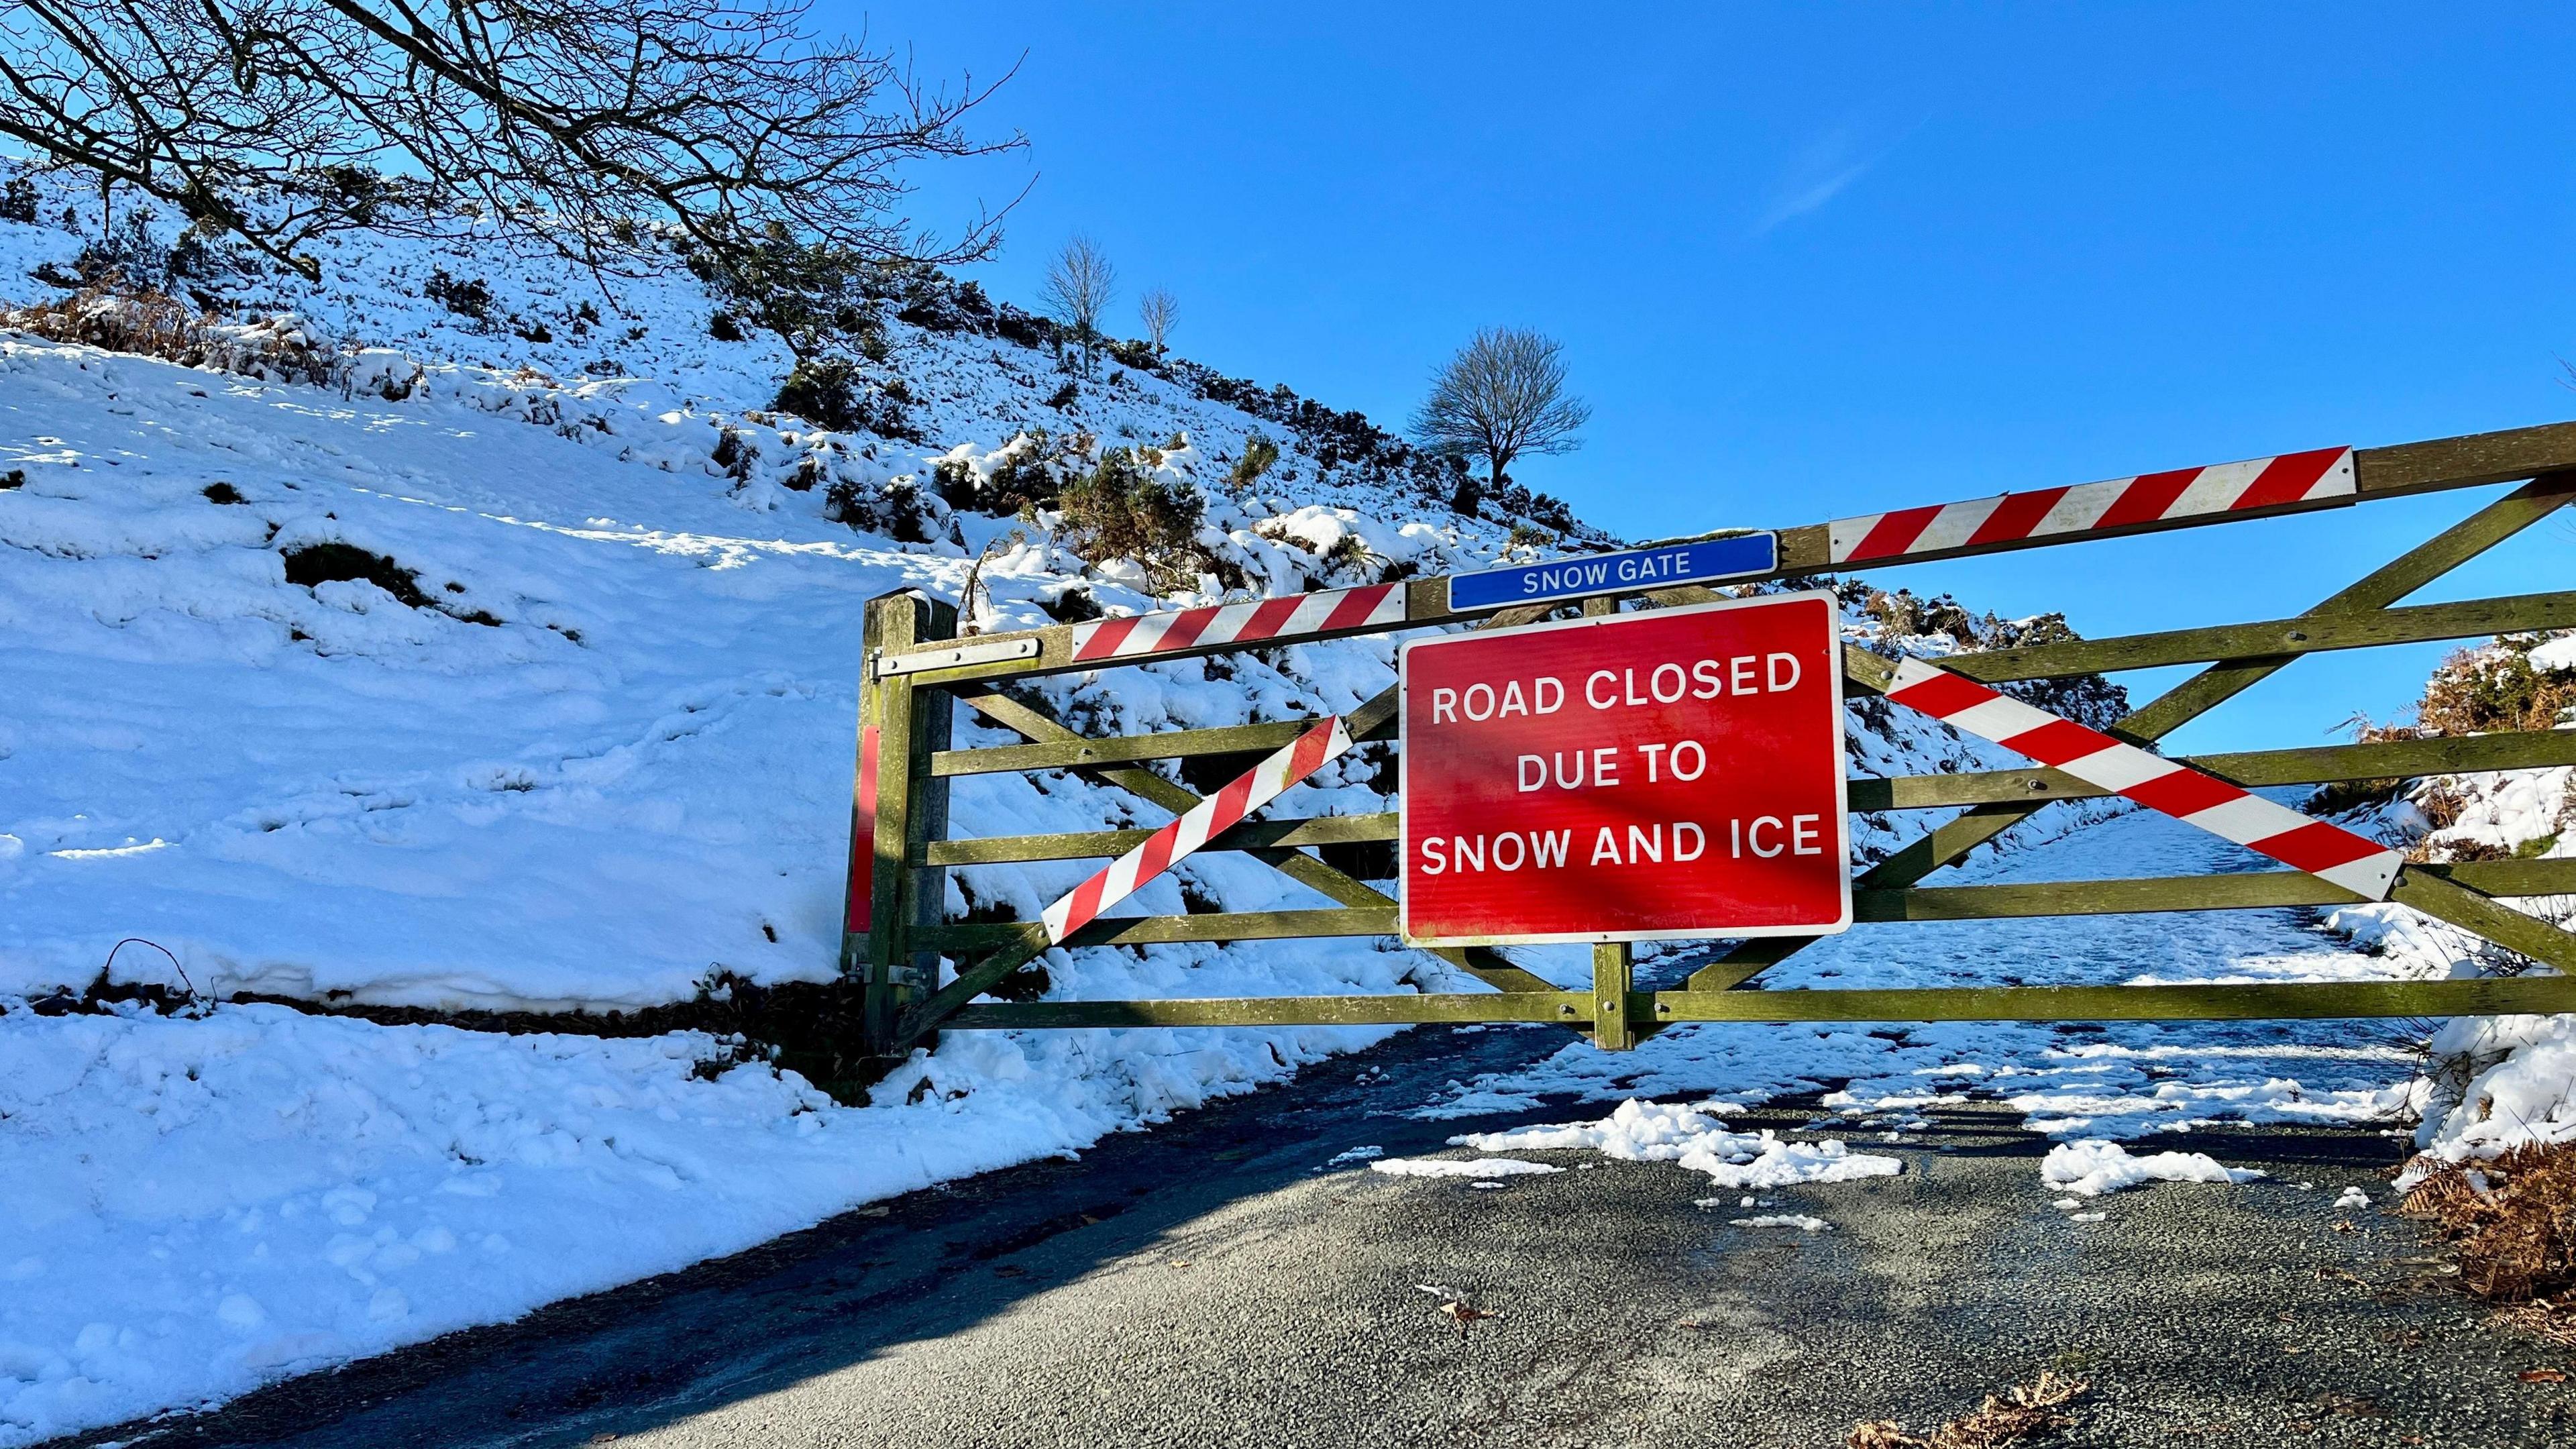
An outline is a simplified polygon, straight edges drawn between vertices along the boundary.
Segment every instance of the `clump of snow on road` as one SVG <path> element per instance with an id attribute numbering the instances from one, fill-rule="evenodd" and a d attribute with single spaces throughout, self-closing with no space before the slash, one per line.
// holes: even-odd
<path id="1" fill-rule="evenodd" d="M 1730 1225 L 1749 1228 L 1787 1228 L 1809 1233 L 1830 1231 L 1832 1225 L 1824 1219 L 1805 1214 L 1768 1214 L 1730 1219 Z M 1700 1202 L 1700 1206 L 1715 1205 L 1722 1200 L 1711 1199 Z"/>
<path id="2" fill-rule="evenodd" d="M 2266 1174 L 2255 1169 L 2231 1169 L 2205 1154 L 2169 1151 L 2135 1156 L 2117 1143 L 2099 1138 L 2055 1145 L 2042 1163 L 2041 1177 L 2049 1187 L 2082 1197 L 2096 1197 L 2153 1181 L 2235 1184 L 2258 1180 Z"/>
<path id="3" fill-rule="evenodd" d="M 1451 1137 L 1451 1144 L 1479 1150 L 1588 1149 L 1624 1161 L 1667 1161 L 1708 1174 L 1717 1188 L 1756 1189 L 1894 1175 L 1904 1170 L 1900 1159 L 1852 1152 L 1844 1141 L 1789 1142 L 1767 1129 L 1752 1133 L 1733 1132 L 1709 1114 L 1707 1105 L 1671 1105 L 1630 1099 L 1600 1121 L 1529 1127 L 1502 1132 Z"/>
<path id="4" fill-rule="evenodd" d="M 1436 1178 L 1494 1178 L 1518 1175 L 1539 1175 L 1561 1173 L 1566 1169 L 1555 1165 L 1511 1159 L 1483 1158 L 1471 1160 L 1383 1158 L 1369 1162 L 1370 1170 L 1393 1176 Z"/>
<path id="5" fill-rule="evenodd" d="M 2332 1205 L 2335 1210 L 2351 1210 L 2370 1207 L 2370 1198 L 2365 1190 L 2357 1186 L 2346 1186 Z"/>
<path id="6" fill-rule="evenodd" d="M 1449 1139 L 1452 1145 L 1488 1150 L 1585 1149 L 1625 1161 L 1671 1161 L 1715 1138 L 1732 1135 L 1702 1105 L 1662 1104 L 1632 1099 L 1622 1102 L 1609 1116 L 1598 1121 L 1524 1127 L 1502 1132 L 1458 1135 Z"/>

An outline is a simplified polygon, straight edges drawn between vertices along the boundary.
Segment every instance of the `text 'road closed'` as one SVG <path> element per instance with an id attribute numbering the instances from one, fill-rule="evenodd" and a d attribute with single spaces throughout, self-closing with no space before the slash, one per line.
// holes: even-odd
<path id="1" fill-rule="evenodd" d="M 1849 924 L 1838 637 L 1832 596 L 1807 592 L 1417 641 L 1403 649 L 1402 925 L 1406 940 L 1428 944 L 1836 932 Z"/>

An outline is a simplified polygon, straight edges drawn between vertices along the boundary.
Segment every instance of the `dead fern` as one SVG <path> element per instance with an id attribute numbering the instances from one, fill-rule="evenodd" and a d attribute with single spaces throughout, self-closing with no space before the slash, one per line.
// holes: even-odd
<path id="1" fill-rule="evenodd" d="M 2505 1305 L 2539 1305 L 2539 1317 L 2563 1326 L 2576 1312 L 2576 1142 L 2550 1145 L 2524 1144 L 2489 1162 L 2447 1165 L 2422 1180 L 2402 1201 L 2401 1212 L 2434 1223 L 2453 1245 L 2461 1287 L 2484 1300 Z"/>
<path id="2" fill-rule="evenodd" d="M 2004 1395 L 1988 1395 L 1979 1409 L 1938 1426 L 1927 1437 L 1913 1434 L 1894 1421 L 1873 1421 L 1857 1424 L 1846 1439 L 1847 1449 L 2001 1449 L 2060 1431 L 2075 1422 L 2062 1408 L 2089 1390 L 2090 1384 L 2043 1371 L 2033 1384 L 2012 1386 Z"/>

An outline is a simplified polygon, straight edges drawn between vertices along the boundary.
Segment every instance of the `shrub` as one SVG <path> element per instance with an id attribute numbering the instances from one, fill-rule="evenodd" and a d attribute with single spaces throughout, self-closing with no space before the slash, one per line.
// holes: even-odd
<path id="1" fill-rule="evenodd" d="M 1346 568 L 1363 573 L 1369 572 L 1373 564 L 1381 562 L 1357 533 L 1345 533 L 1324 554 L 1325 561 L 1336 568 Z"/>
<path id="2" fill-rule="evenodd" d="M 1069 380 L 1046 400 L 1045 407 L 1060 411 L 1073 407 L 1079 396 L 1076 384 Z"/>
<path id="3" fill-rule="evenodd" d="M 1089 456 L 1096 440 L 1081 430 L 1058 436 L 1038 427 L 1018 434 L 1000 451 L 988 474 L 978 481 L 971 463 L 942 464 L 933 469 L 944 497 L 957 507 L 970 507 L 996 517 L 1057 506 L 1067 481 L 1091 471 Z"/>
<path id="4" fill-rule="evenodd" d="M 1158 591 L 1188 586 L 1213 562 L 1196 541 L 1205 503 L 1193 487 L 1168 481 L 1147 469 L 1131 448 L 1106 449 L 1094 471 L 1066 482 L 1059 499 L 1063 517 L 1061 538 L 1080 556 L 1094 562 L 1115 557 L 1129 558 L 1142 565 Z"/>
<path id="5" fill-rule="evenodd" d="M 709 335 L 714 340 L 728 342 L 740 342 L 748 340 L 748 334 L 739 322 L 730 312 L 719 310 L 712 315 L 709 322 Z"/>
<path id="6" fill-rule="evenodd" d="M 91 287 L 52 302 L 0 313 L 0 321 L 51 341 L 70 342 L 277 381 L 335 386 L 348 375 L 348 361 L 339 348 L 315 342 L 293 320 L 281 317 L 247 325 L 227 323 L 214 313 L 196 310 L 156 288 L 118 281 Z"/>
<path id="7" fill-rule="evenodd" d="M 450 312 L 477 320 L 485 318 L 492 301 L 492 295 L 487 283 L 479 279 L 456 279 L 443 268 L 438 268 L 422 286 L 422 294 L 427 298 L 438 301 Z"/>
<path id="8" fill-rule="evenodd" d="M 943 458 L 933 463 L 932 478 L 934 491 L 954 509 L 971 510 L 976 507 L 980 486 L 976 471 L 972 463 L 964 459 Z"/>
<path id="9" fill-rule="evenodd" d="M 237 505 L 246 503 L 245 497 L 229 481 L 217 481 L 206 486 L 202 491 L 202 495 L 211 502 L 218 505 Z"/>
<path id="10" fill-rule="evenodd" d="M 925 543 L 930 539 L 923 521 L 923 511 L 917 487 L 909 481 L 899 479 L 887 484 L 883 490 L 885 527 L 888 536 L 899 542 Z"/>
<path id="11" fill-rule="evenodd" d="M 1522 523 L 1514 523 L 1506 543 L 1506 551 L 1522 548 L 1542 549 L 1554 545 L 1556 537 L 1545 529 Z"/>
<path id="12" fill-rule="evenodd" d="M 376 554 L 344 542 L 332 541 L 300 546 L 283 552 L 286 577 L 289 584 L 310 587 L 327 582 L 364 580 L 374 584 L 412 609 L 429 607 L 431 602 L 418 585 L 416 572 L 401 566 L 389 556 Z"/>
<path id="13" fill-rule="evenodd" d="M 2551 637 L 2537 633 L 2500 636 L 2492 644 L 2454 652 L 2431 676 L 2418 709 L 2418 721 L 2425 733 L 2447 735 L 2552 729 L 2569 709 L 2576 709 L 2576 670 L 2545 670 L 2533 667 L 2530 652 Z"/>
<path id="14" fill-rule="evenodd" d="M 38 221 L 38 197 L 36 187 L 30 178 L 22 175 L 11 178 L 4 188 L 0 188 L 0 220 L 32 225 Z"/>
<path id="15" fill-rule="evenodd" d="M 856 384 L 858 377 L 856 366 L 845 359 L 823 358 L 798 361 L 782 384 L 771 406 L 776 410 L 791 413 L 823 427 L 839 431 L 855 431 L 863 424 Z"/>
<path id="16" fill-rule="evenodd" d="M 723 428 L 710 458 L 729 477 L 739 481 L 749 480 L 752 466 L 759 457 L 758 449 L 749 441 L 750 434 L 742 430 Z"/>
<path id="17" fill-rule="evenodd" d="M 1247 434 L 1241 455 L 1228 475 L 1227 482 L 1231 489 L 1238 492 L 1248 489 L 1279 460 L 1280 450 L 1274 441 L 1257 430 Z"/>
<path id="18" fill-rule="evenodd" d="M 917 486 L 910 479 L 898 478 L 873 491 L 854 479 L 838 478 L 825 489 L 824 516 L 861 532 L 877 533 L 900 542 L 927 542 L 930 536 L 924 517 L 924 501 Z"/>
<path id="19" fill-rule="evenodd" d="M 813 357 L 800 360 L 784 381 L 770 406 L 834 431 L 866 431 L 889 437 L 920 441 L 904 405 L 912 396 L 898 381 L 873 389 L 855 362 L 843 357 Z"/>
<path id="20" fill-rule="evenodd" d="M 1058 623 L 1073 624 L 1101 618 L 1104 612 L 1090 588 L 1079 583 L 1058 587 L 1039 596 L 1037 603 L 1041 610 Z"/>

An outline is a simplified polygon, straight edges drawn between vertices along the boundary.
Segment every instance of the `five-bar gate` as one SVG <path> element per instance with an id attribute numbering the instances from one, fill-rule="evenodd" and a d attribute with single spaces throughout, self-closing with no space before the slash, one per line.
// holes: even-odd
<path id="1" fill-rule="evenodd" d="M 2120 794 L 2184 815 L 2135 779 L 2164 770 L 2209 791 L 2576 764 L 2576 729 L 2389 741 L 2200 756 L 2136 769 L 2136 748 L 2104 749 L 2053 769 L 2031 733 L 2009 742 L 2038 761 L 2028 769 L 1848 781 L 1851 811 L 1963 810 L 1854 880 L 1857 923 L 2335 905 L 2383 895 L 2566 973 L 2477 979 L 2270 985 L 2047 986 L 1767 991 L 1747 987 L 1814 937 L 1769 937 L 1743 941 L 1671 991 L 1634 990 L 1628 945 L 1596 945 L 1592 990 L 1566 992 L 1479 946 L 1436 952 L 1495 988 L 1493 992 L 1072 1002 L 976 1002 L 1052 947 L 1396 934 L 1396 901 L 1309 852 L 1316 846 L 1396 839 L 1396 814 L 1261 819 L 1253 774 L 1208 801 L 1144 766 L 1150 760 L 1273 751 L 1272 786 L 1331 721 L 1302 720 L 1088 739 L 1006 685 L 1012 680 L 1367 633 L 1528 623 L 1572 607 L 1594 615 L 1715 599 L 1706 586 L 1649 587 L 1568 605 L 1454 609 L 1444 577 L 956 640 L 954 609 L 906 592 L 869 604 L 843 970 L 865 984 L 866 1037 L 876 1053 L 902 1052 L 939 1029 L 1489 1022 L 1562 1022 L 1617 1050 L 1668 1023 L 1695 1021 L 2151 1020 L 2421 1016 L 2576 1011 L 2576 936 L 2497 899 L 2576 892 L 2576 859 L 2341 869 L 2287 847 L 2254 846 L 2305 868 L 2176 878 L 1936 887 L 1916 883 L 2054 801 Z M 1964 654 L 1937 661 L 1947 707 L 1973 707 L 1973 686 L 2189 664 L 2206 667 L 2119 721 L 2099 746 L 2145 747 L 2310 652 L 2576 626 L 2576 591 L 2405 607 L 2404 598 L 2576 500 L 2576 423 L 2378 448 L 2332 449 L 1867 516 L 1781 531 L 1769 580 L 2194 526 L 2526 479 L 2528 483 L 2297 616 Z M 1169 827 L 959 840 L 947 837 L 947 782 L 981 772 L 1074 770 L 1175 814 Z M 1337 903 L 1331 909 L 1145 916 L 1098 914 L 1099 902 L 1188 849 L 1243 851 Z M 1076 858 L 1114 862 L 1083 918 L 959 924 L 943 920 L 944 872 L 953 866 Z M 1847 688 L 1922 702 L 1921 668 L 1845 645 Z M 1398 695 L 1393 685 L 1323 732 L 1343 744 L 1393 738 Z M 1026 738 L 1024 745 L 953 750 L 949 730 L 959 704 Z"/>

